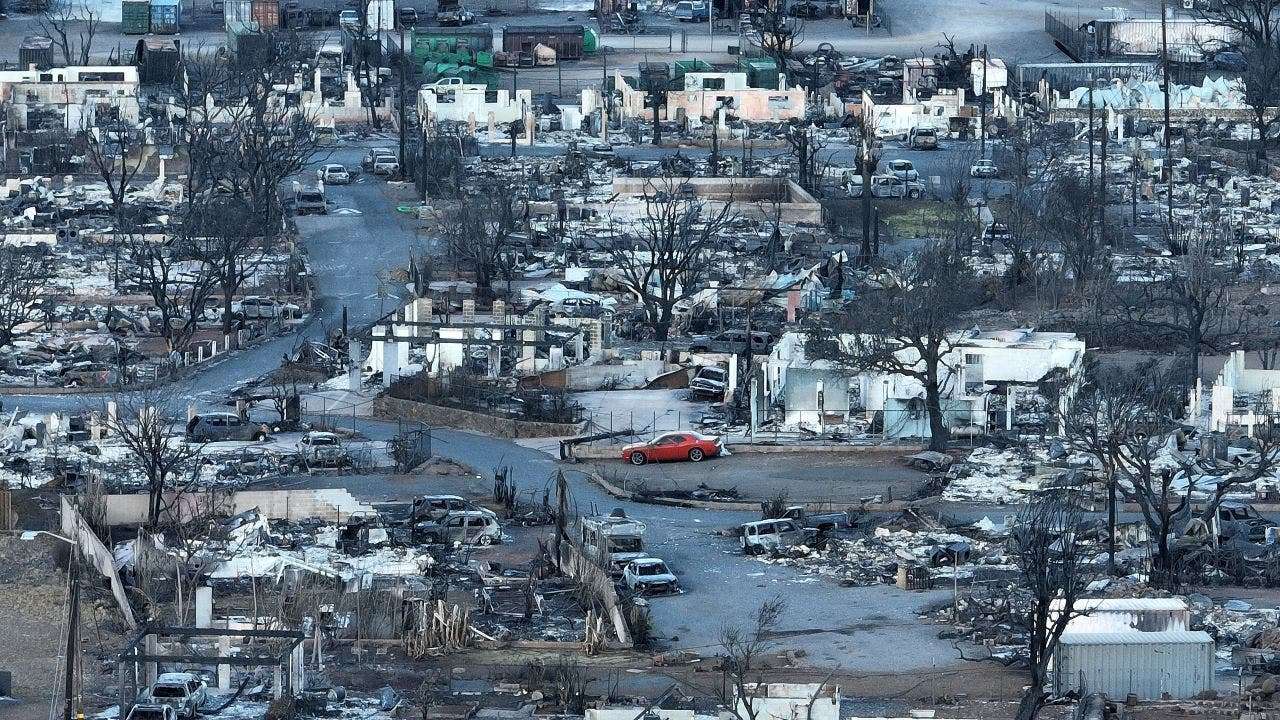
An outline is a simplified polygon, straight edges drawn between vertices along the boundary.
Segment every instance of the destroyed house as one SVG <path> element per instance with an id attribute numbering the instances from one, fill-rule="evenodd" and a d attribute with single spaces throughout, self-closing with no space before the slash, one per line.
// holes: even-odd
<path id="1" fill-rule="evenodd" d="M 139 122 L 139 78 L 137 68 L 130 66 L 86 66 L 0 72 L 0 100 L 5 106 L 8 125 L 13 130 L 63 130 L 74 133 L 99 124 L 116 123 L 132 126 Z"/>
<path id="2" fill-rule="evenodd" d="M 789 88 L 784 75 L 780 78 L 779 89 L 749 87 L 747 73 L 741 72 L 723 73 L 688 73 L 681 78 L 682 87 L 667 90 L 665 104 L 659 113 L 660 119 L 672 121 L 685 118 L 695 125 L 701 124 L 703 118 L 710 119 L 721 107 L 721 124 L 730 116 L 745 122 L 778 122 L 806 117 L 806 92 L 801 88 Z M 652 118 L 652 108 L 647 102 L 648 93 L 640 79 L 626 76 L 619 72 L 614 75 L 615 86 L 622 97 L 618 107 L 623 118 Z"/>
<path id="3" fill-rule="evenodd" d="M 484 83 L 440 86 L 428 85 L 420 90 L 418 96 L 418 112 L 425 126 L 440 121 L 473 122 L 480 124 L 500 123 L 504 124 L 523 119 L 532 106 L 532 90 L 522 89 L 513 93 L 505 89 L 491 90 Z"/>
<path id="4" fill-rule="evenodd" d="M 1022 330 L 983 332 L 976 329 L 955 334 L 941 370 L 944 422 L 954 434 L 977 434 L 1020 427 L 1050 427 L 1073 395 L 1082 374 L 1086 346 L 1072 333 L 1053 333 Z M 880 429 L 885 438 L 925 438 L 930 436 L 924 386 L 912 376 L 896 373 L 853 371 L 843 361 L 806 358 L 803 333 L 785 333 L 761 367 L 758 406 L 780 409 L 783 425 L 810 427 L 864 422 Z M 1048 406 L 1046 383 L 1052 385 L 1060 407 Z M 899 350 L 900 360 L 909 363 L 914 359 L 914 350 Z M 846 345 L 852 346 L 853 337 L 845 336 Z"/>

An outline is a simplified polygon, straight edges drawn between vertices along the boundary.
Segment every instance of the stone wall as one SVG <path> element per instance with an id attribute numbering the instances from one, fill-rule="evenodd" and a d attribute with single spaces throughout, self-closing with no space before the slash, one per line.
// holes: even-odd
<path id="1" fill-rule="evenodd" d="M 406 419 L 418 421 L 431 426 L 470 430 L 497 437 L 511 438 L 565 437 L 580 434 L 583 423 L 562 424 L 558 423 L 527 422 L 448 407 L 381 396 L 374 400 L 374 416 L 389 419 Z"/>

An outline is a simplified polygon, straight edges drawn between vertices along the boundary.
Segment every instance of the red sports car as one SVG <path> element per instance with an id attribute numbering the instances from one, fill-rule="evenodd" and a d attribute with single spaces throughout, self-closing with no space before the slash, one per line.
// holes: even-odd
<path id="1" fill-rule="evenodd" d="M 690 431 L 676 431 L 660 434 L 649 442 L 631 444 L 624 447 L 622 451 L 622 459 L 634 465 L 642 465 L 650 461 L 658 461 L 689 460 L 697 463 L 705 458 L 719 455 L 723 449 L 722 439 L 714 436 L 706 436 Z"/>

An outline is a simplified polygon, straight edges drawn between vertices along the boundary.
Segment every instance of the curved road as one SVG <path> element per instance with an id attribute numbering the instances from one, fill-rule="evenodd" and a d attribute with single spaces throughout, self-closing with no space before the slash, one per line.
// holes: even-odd
<path id="1" fill-rule="evenodd" d="M 721 627 L 742 622 L 762 601 L 781 594 L 789 603 L 779 631 L 786 636 L 781 646 L 806 651 L 806 665 L 855 671 L 922 670 L 955 666 L 957 659 L 949 643 L 938 640 L 935 629 L 915 617 L 924 603 L 945 601 L 950 591 L 906 594 L 890 586 L 846 588 L 741 555 L 735 542 L 714 534 L 719 529 L 757 518 L 755 514 L 705 511 L 620 502 L 606 495 L 583 475 L 541 452 L 504 440 L 458 431 L 437 429 L 432 431 L 434 454 L 464 463 L 487 475 L 497 466 L 511 466 L 516 484 L 527 491 L 541 488 L 561 469 L 566 471 L 573 503 L 582 512 L 604 512 L 619 506 L 647 524 L 649 546 L 669 563 L 683 583 L 685 594 L 651 600 L 655 630 L 667 647 L 715 653 Z M 317 301 L 313 319 L 298 332 L 229 355 L 173 387 L 173 397 L 196 399 L 203 407 L 218 404 L 225 389 L 271 369 L 300 339 L 321 337 L 325 329 L 339 323 L 344 304 L 353 327 L 395 307 L 394 288 L 378 289 L 377 273 L 391 267 L 402 266 L 411 251 L 423 245 L 410 218 L 394 210 L 403 191 L 367 176 L 355 185 L 330 188 L 331 213 L 327 216 L 299 218 L 297 224 L 314 270 Z M 297 485 L 346 487 L 366 502 L 407 498 L 429 492 L 453 491 L 457 479 L 432 476 L 335 476 L 297 479 Z M 97 399 L 61 395 L 13 397 L 10 401 L 19 408 L 41 412 L 76 409 Z M 356 419 L 353 424 L 372 439 L 389 439 L 396 431 L 395 424 Z M 356 164 L 368 144 L 391 145 L 385 141 L 339 147 L 326 161 Z M 484 477 L 468 479 L 470 493 L 488 493 L 490 483 Z"/>

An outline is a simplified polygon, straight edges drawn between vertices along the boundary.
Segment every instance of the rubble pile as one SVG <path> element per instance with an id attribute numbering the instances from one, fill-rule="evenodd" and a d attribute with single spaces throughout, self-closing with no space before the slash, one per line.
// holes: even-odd
<path id="1" fill-rule="evenodd" d="M 1001 553 L 1001 544 L 973 536 L 938 530 L 913 530 L 877 527 L 870 534 L 852 539 L 830 538 L 823 549 L 802 545 L 792 546 L 774 554 L 757 556 L 764 562 L 796 568 L 807 574 L 828 578 L 847 586 L 865 586 L 896 583 L 899 565 L 926 566 L 935 576 L 969 580 L 977 578 L 989 579 L 1013 570 Z"/>

